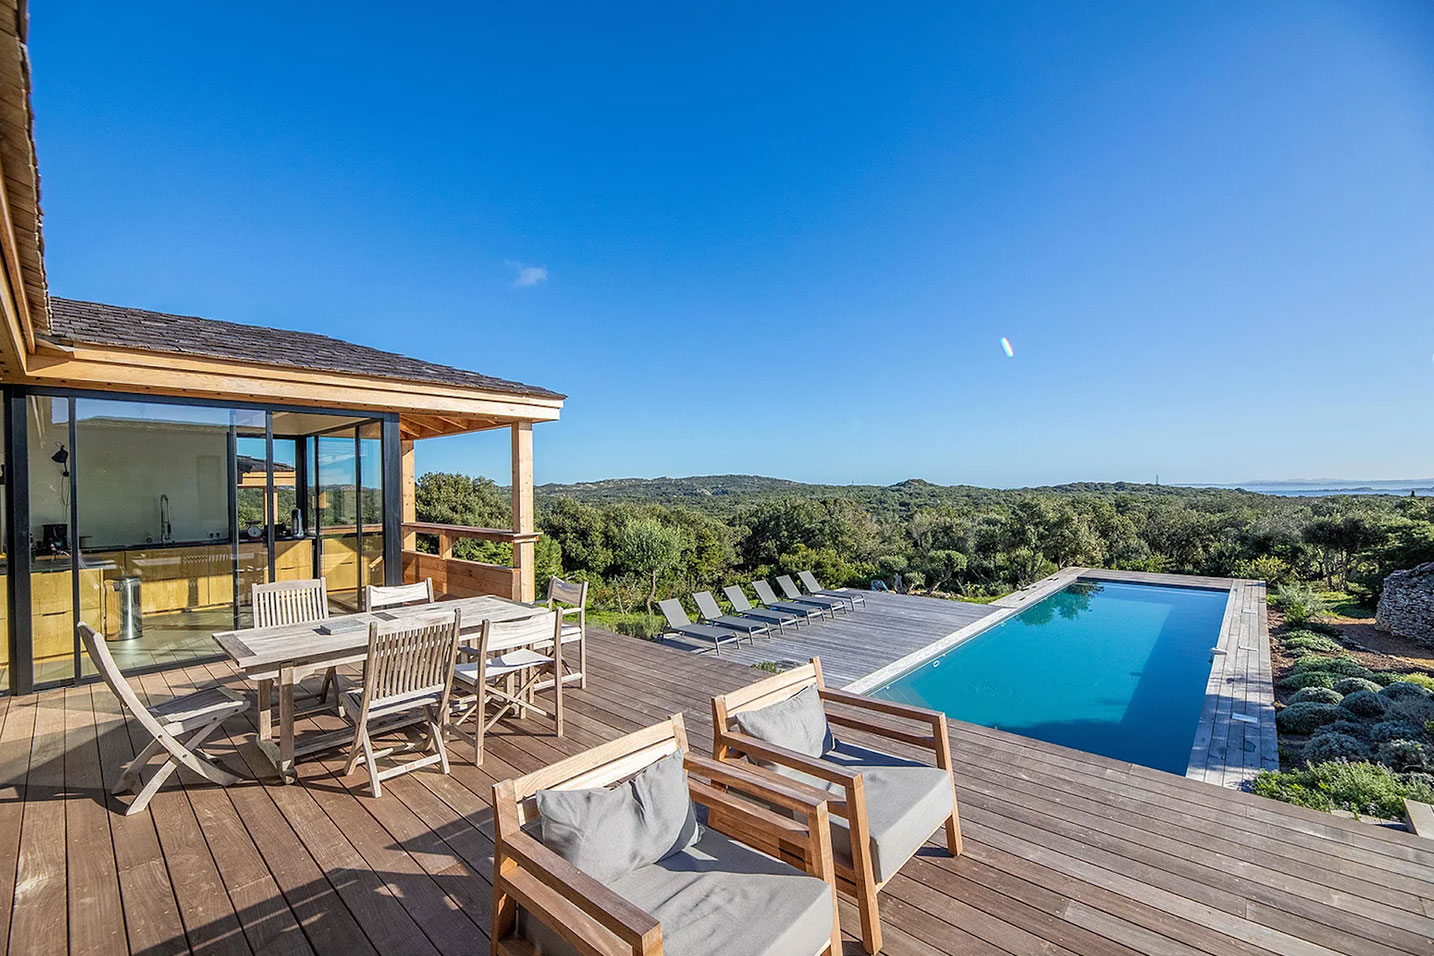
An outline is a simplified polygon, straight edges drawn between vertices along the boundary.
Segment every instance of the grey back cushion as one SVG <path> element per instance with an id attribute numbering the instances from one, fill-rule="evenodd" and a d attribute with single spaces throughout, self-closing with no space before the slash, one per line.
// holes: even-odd
<path id="1" fill-rule="evenodd" d="M 691 846 L 699 835 L 681 752 L 675 752 L 650 766 L 619 787 L 570 790 L 539 790 L 536 797 L 541 823 L 541 840 L 546 846 L 600 882 L 608 883 L 642 866 L 651 864 Z"/>
<path id="2" fill-rule="evenodd" d="M 816 686 L 812 685 L 784 701 L 761 708 L 740 713 L 734 716 L 738 729 L 745 734 L 771 744 L 811 757 L 820 757 L 835 745 Z"/>

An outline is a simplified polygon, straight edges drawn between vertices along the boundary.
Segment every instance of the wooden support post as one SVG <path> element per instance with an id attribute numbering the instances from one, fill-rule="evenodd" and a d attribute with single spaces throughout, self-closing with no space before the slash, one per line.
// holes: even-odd
<path id="1" fill-rule="evenodd" d="M 535 529 L 533 478 L 533 450 L 532 421 L 513 422 L 511 462 L 512 526 L 514 531 L 531 534 Z M 535 547 L 532 539 L 513 543 L 513 567 L 519 571 L 519 600 L 530 602 L 535 600 Z"/>
<path id="2" fill-rule="evenodd" d="M 402 520 L 405 525 L 416 522 L 414 441 L 403 439 L 400 443 L 401 457 L 401 494 Z M 404 530 L 402 535 L 404 551 L 417 551 L 416 533 Z"/>
<path id="3" fill-rule="evenodd" d="M 453 556 L 453 537 L 449 534 L 441 531 L 438 535 L 438 552 L 439 556 L 445 559 L 451 559 Z"/>

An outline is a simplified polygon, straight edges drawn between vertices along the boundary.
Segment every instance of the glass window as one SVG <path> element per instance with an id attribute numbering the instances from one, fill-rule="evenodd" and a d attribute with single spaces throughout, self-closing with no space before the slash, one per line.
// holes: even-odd
<path id="1" fill-rule="evenodd" d="M 78 617 L 104 636 L 121 667 L 129 671 L 177 665 L 217 654 L 212 633 L 251 625 L 251 587 L 267 581 L 326 577 L 335 614 L 359 609 L 364 585 L 383 583 L 383 488 L 381 422 L 349 416 L 108 398 L 26 397 L 31 534 L 31 616 L 36 684 L 52 684 L 94 672 L 88 657 L 78 651 L 75 623 Z M 8 659 L 0 648 L 0 680 L 8 681 Z"/>
<path id="2" fill-rule="evenodd" d="M 211 633 L 238 626 L 237 577 L 260 581 L 267 572 L 267 551 L 261 532 L 259 544 L 235 539 L 239 477 L 246 466 L 264 458 L 264 412 L 256 410 L 78 398 L 75 412 L 78 540 L 82 557 L 82 614 L 110 643 L 115 660 L 125 669 L 175 665 L 216 653 Z M 263 528 L 265 503 L 261 492 L 257 524 Z M 245 499 L 246 518 L 255 502 Z"/>
<path id="3" fill-rule="evenodd" d="M 381 434 L 381 423 L 370 422 L 360 426 L 360 462 L 363 565 L 366 585 L 382 586 L 385 582 L 383 550 L 384 538 L 384 494 Z"/>
<path id="4" fill-rule="evenodd" d="M 37 684 L 73 680 L 76 673 L 75 589 L 77 584 L 71 532 L 72 468 L 74 464 L 70 439 L 69 399 L 36 396 L 27 400 L 29 499 L 32 544 L 31 591 L 31 615 L 34 680 Z M 98 619 L 101 569 L 86 566 L 80 575 L 81 617 L 90 622 Z"/>
<path id="5" fill-rule="evenodd" d="M 360 608 L 363 577 L 361 568 L 357 485 L 358 447 L 354 428 L 346 428 L 338 432 L 317 436 L 317 476 L 318 512 L 322 566 L 332 613 L 352 613 Z"/>

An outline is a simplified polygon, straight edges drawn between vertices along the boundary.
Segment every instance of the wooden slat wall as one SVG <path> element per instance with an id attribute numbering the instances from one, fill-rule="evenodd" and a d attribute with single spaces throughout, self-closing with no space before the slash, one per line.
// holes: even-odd
<path id="1" fill-rule="evenodd" d="M 519 572 L 511 567 L 447 558 L 416 551 L 403 551 L 404 582 L 413 583 L 429 578 L 433 580 L 435 591 L 440 596 L 456 598 L 493 595 L 514 599 L 520 599 L 520 585 Z"/>

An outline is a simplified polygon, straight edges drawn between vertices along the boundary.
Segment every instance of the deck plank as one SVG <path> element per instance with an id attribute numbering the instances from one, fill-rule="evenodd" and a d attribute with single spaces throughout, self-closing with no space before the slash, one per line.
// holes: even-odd
<path id="1" fill-rule="evenodd" d="M 156 956 L 173 956 L 190 952 L 179 913 L 177 901 L 152 816 L 147 812 L 130 816 L 119 812 L 125 805 L 113 797 L 107 797 L 106 803 L 111 812 L 110 825 L 129 947 L 132 952 L 152 953 Z M 130 737 L 130 732 L 141 733 L 125 719 L 118 701 L 102 684 L 90 684 L 89 689 L 97 729 L 101 769 L 106 789 L 119 777 L 124 764 L 133 758 L 136 746 L 143 746 L 143 738 L 137 742 Z"/>
<path id="2" fill-rule="evenodd" d="M 9 940 L 9 952 L 29 956 L 66 953 L 68 949 L 68 905 L 64 786 L 65 725 L 65 695 L 62 691 L 42 696 L 36 701 L 34 733 L 26 789 Z"/>
<path id="3" fill-rule="evenodd" d="M 70 950 L 72 954 L 110 953 L 125 944 L 125 927 L 116 860 L 113 852 L 93 852 L 95 847 L 112 847 L 110 815 L 102 780 L 100 759 L 90 687 L 69 687 L 64 696 L 66 708 L 65 801 L 69 899 L 68 904 Z"/>

